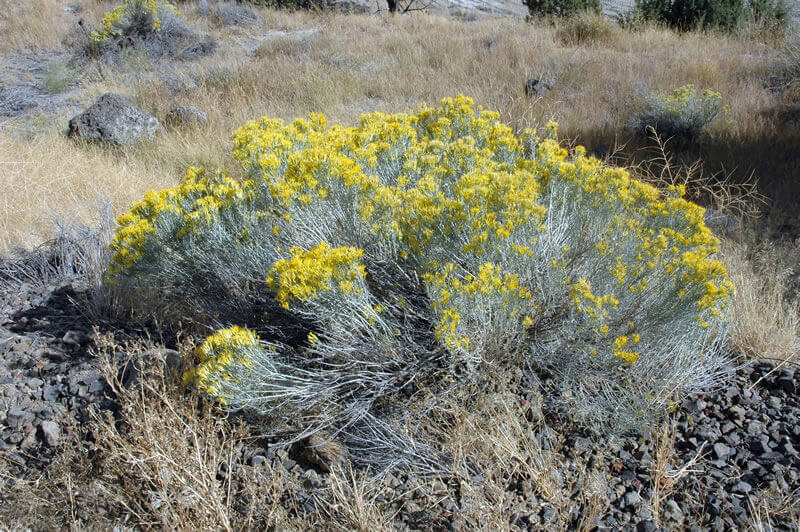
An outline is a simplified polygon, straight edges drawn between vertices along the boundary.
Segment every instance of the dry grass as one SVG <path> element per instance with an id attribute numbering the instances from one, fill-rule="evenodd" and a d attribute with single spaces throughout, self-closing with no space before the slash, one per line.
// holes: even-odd
<path id="1" fill-rule="evenodd" d="M 800 529 L 800 494 L 796 491 L 788 493 L 778 489 L 772 488 L 763 491 L 754 497 L 748 497 L 748 505 L 750 512 L 750 518 L 747 524 L 747 529 L 759 532 L 767 532 L 775 530 L 774 520 L 780 519 L 785 522 L 789 522 L 795 531 Z"/>
<path id="2" fill-rule="evenodd" d="M 444 449 L 452 458 L 454 475 L 460 479 L 461 497 L 469 502 L 459 515 L 468 527 L 496 530 L 509 530 L 512 515 L 516 508 L 537 511 L 536 505 L 530 502 L 538 496 L 540 508 L 547 507 L 556 510 L 556 521 L 549 524 L 558 529 L 592 530 L 609 509 L 606 494 L 608 482 L 600 464 L 589 467 L 589 456 L 577 457 L 569 467 L 565 467 L 563 443 L 560 433 L 547 427 L 542 414 L 540 399 L 523 400 L 514 391 L 514 379 L 507 376 L 515 372 L 491 371 L 493 385 L 488 390 L 474 391 L 468 400 L 453 398 L 446 418 L 438 422 L 440 440 L 444 442 Z M 583 486 L 577 499 L 573 494 L 577 484 Z M 580 509 L 577 522 L 572 522 L 574 509 Z M 471 480 L 477 476 L 481 480 L 477 483 Z"/>
<path id="3" fill-rule="evenodd" d="M 725 239 L 723 249 L 723 260 L 737 289 L 736 297 L 734 301 L 732 329 L 730 333 L 730 344 L 735 352 L 758 358 L 768 357 L 779 363 L 800 360 L 800 304 L 787 296 L 787 278 L 791 272 L 784 261 L 791 256 L 788 251 L 770 243 L 756 244 Z"/>
<path id="4" fill-rule="evenodd" d="M 499 110 L 504 119 L 518 129 L 555 118 L 560 122 L 563 136 L 594 147 L 611 145 L 619 135 L 634 102 L 648 90 L 669 90 L 685 83 L 718 89 L 731 109 L 729 127 L 712 132 L 705 165 L 712 174 L 723 165 L 743 177 L 753 170 L 762 183 L 791 181 L 787 161 L 757 156 L 762 150 L 749 150 L 747 161 L 741 156 L 742 147 L 767 146 L 795 161 L 784 141 L 774 136 L 775 116 L 764 113 L 781 102 L 763 84 L 767 72 L 778 59 L 778 52 L 766 46 L 719 35 L 675 34 L 651 27 L 632 34 L 587 20 L 585 25 L 602 29 L 585 39 L 572 27 L 537 26 L 511 19 L 485 19 L 469 22 L 422 14 L 399 17 L 275 12 L 262 9 L 263 26 L 242 28 L 217 27 L 211 19 L 196 17 L 194 3 L 185 3 L 184 16 L 201 33 L 208 32 L 224 43 L 216 55 L 194 63 L 155 67 L 156 72 L 146 72 L 135 60 L 126 66 L 134 75 L 105 68 L 103 80 L 91 83 L 85 100 L 109 90 L 119 91 L 162 119 L 174 105 L 194 104 L 209 112 L 209 124 L 112 155 L 61 140 L 60 134 L 67 117 L 32 140 L 18 140 L 0 131 L 0 161 L 24 161 L 6 174 L 13 194 L 5 196 L 12 207 L 0 226 L 0 244 L 34 244 L 46 235 L 49 212 L 71 212 L 97 192 L 111 198 L 118 213 L 148 188 L 172 185 L 189 164 L 229 166 L 229 133 L 246 121 L 266 114 L 287 119 L 323 111 L 332 123 L 354 124 L 361 113 L 375 110 L 398 112 L 457 93 L 469 94 L 482 105 Z M 556 88 L 534 99 L 524 98 L 523 85 L 530 76 L 552 82 Z M 41 0 L 45 7 L 26 25 L 40 25 L 60 7 L 54 0 Z M 164 79 L 171 75 L 193 80 L 188 89 L 175 93 Z M 107 4 L 90 3 L 84 18 L 94 21 Z M 56 179 L 56 193 L 43 200 L 42 188 L 50 189 Z"/>
<path id="5" fill-rule="evenodd" d="M 0 41 L 0 55 L 21 49 L 45 49 L 58 45 L 68 28 L 70 20 L 64 13 L 64 3 L 52 0 L 45 0 L 38 2 L 21 2 L 14 0 L 0 0 L 0 27 L 3 37 Z"/>
<path id="6" fill-rule="evenodd" d="M 0 200 L 0 249 L 20 244 L 31 246 L 52 237 L 55 217 L 74 219 L 88 223 L 97 222 L 97 199 L 110 200 L 118 210 L 139 199 L 147 189 L 160 188 L 177 183 L 180 175 L 176 166 L 166 162 L 161 156 L 145 157 L 135 151 L 110 151 L 99 147 L 79 145 L 56 133 L 28 137 L 0 135 L 0 186 L 5 192 Z"/>
<path id="7" fill-rule="evenodd" d="M 695 467 L 698 461 L 702 460 L 705 441 L 700 447 L 694 457 L 682 464 L 678 463 L 677 453 L 675 448 L 676 428 L 672 419 L 668 418 L 653 429 L 654 439 L 654 459 L 650 467 L 652 490 L 648 503 L 654 521 L 660 522 L 660 515 L 661 503 L 677 491 L 680 480 L 686 476 L 696 472 Z"/>
<path id="8" fill-rule="evenodd" d="M 322 514 L 328 528 L 332 530 L 366 532 L 388 530 L 392 529 L 392 514 L 382 509 L 376 501 L 381 489 L 380 483 L 365 473 L 356 474 L 351 467 L 343 468 L 336 467 L 332 471 L 329 479 L 330 485 L 330 498 L 322 500 Z"/>
<path id="9" fill-rule="evenodd" d="M 40 479 L 19 479 L 12 492 L 5 494 L 12 503 L 4 506 L 0 521 L 13 528 L 27 527 L 56 529 L 66 526 L 76 530 L 109 528 L 123 522 L 127 527 L 206 530 L 261 529 L 267 526 L 293 526 L 281 502 L 283 481 L 279 470 L 272 470 L 267 463 L 262 471 L 235 470 L 231 465 L 247 437 L 245 425 L 232 423 L 213 406 L 204 404 L 195 396 L 185 394 L 178 386 L 179 376 L 165 369 L 166 363 L 148 343 L 117 346 L 110 336 L 99 337 L 101 366 L 119 405 L 118 414 L 96 413 L 89 429 L 94 446 L 80 439 L 76 429 L 57 460 Z M 120 381 L 114 352 L 121 352 L 131 359 L 145 360 L 147 365 L 140 378 L 127 389 Z M 219 478 L 220 467 L 227 467 L 228 475 Z"/>

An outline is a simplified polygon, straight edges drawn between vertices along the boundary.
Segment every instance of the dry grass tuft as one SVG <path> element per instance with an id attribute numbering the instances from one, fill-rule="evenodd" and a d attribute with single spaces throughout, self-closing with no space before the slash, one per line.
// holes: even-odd
<path id="1" fill-rule="evenodd" d="M 107 528 L 120 523 L 136 528 L 194 529 L 198 530 L 256 528 L 290 523 L 281 502 L 282 480 L 279 471 L 273 471 L 267 466 L 261 471 L 235 469 L 232 464 L 246 437 L 246 426 L 233 424 L 195 395 L 185 394 L 177 385 L 180 376 L 166 369 L 167 363 L 147 342 L 119 347 L 109 335 L 98 338 L 100 361 L 106 378 L 119 404 L 118 412 L 95 413 L 88 436 L 93 445 L 80 440 L 77 429 L 56 463 L 39 479 L 18 482 L 14 492 L 16 503 L 7 506 L 18 514 L 1 516 L 11 527 L 59 528 L 65 525 L 75 529 Z M 138 379 L 127 388 L 121 382 L 118 367 L 120 354 L 130 361 L 136 360 L 144 367 Z M 222 468 L 229 472 L 220 478 Z M 31 497 L 32 504 L 21 503 Z"/>
<path id="2" fill-rule="evenodd" d="M 538 510 L 532 500 L 539 498 L 539 508 L 549 507 L 556 511 L 558 521 L 550 525 L 565 529 L 577 527 L 581 530 L 592 530 L 608 510 L 605 490 L 608 484 L 600 467 L 588 467 L 589 457 L 577 457 L 567 470 L 565 466 L 561 436 L 545 424 L 541 407 L 541 399 L 523 400 L 514 392 L 515 380 L 498 371 L 492 374 L 490 388 L 474 392 L 465 400 L 452 399 L 446 418 L 437 423 L 445 451 L 452 457 L 454 474 L 460 481 L 462 508 L 460 516 L 466 525 L 499 530 L 508 530 L 515 507 Z M 578 497 L 573 496 L 577 484 L 583 486 Z M 577 522 L 573 522 L 574 510 L 580 508 Z M 464 509 L 464 500 L 469 502 Z M 481 482 L 472 481 L 477 477 Z"/>
<path id="3" fill-rule="evenodd" d="M 392 523 L 393 515 L 385 511 L 377 501 L 381 486 L 377 480 L 369 477 L 366 473 L 356 473 L 351 467 L 343 468 L 337 467 L 332 470 L 329 478 L 330 486 L 329 491 L 330 497 L 322 500 L 321 520 L 332 530 L 368 532 L 392 529 Z"/>
<path id="4" fill-rule="evenodd" d="M 661 503 L 677 491 L 678 484 L 682 478 L 698 471 L 694 469 L 698 461 L 702 460 L 705 441 L 700 447 L 694 457 L 679 466 L 675 443 L 677 431 L 673 420 L 668 418 L 663 421 L 653 429 L 654 439 L 654 459 L 650 468 L 652 491 L 648 501 L 651 514 L 655 522 L 659 523 Z"/>
<path id="5" fill-rule="evenodd" d="M 747 529 L 759 532 L 767 532 L 775 530 L 773 519 L 779 519 L 792 524 L 794 530 L 800 529 L 800 493 L 797 489 L 789 494 L 776 488 L 770 488 L 752 497 L 748 496 L 747 504 L 751 514 L 747 524 Z"/>
<path id="6" fill-rule="evenodd" d="M 702 159 L 698 159 L 689 163 L 680 161 L 671 150 L 670 139 L 663 139 L 653 132 L 650 146 L 642 150 L 644 157 L 624 153 L 626 146 L 618 147 L 610 156 L 610 160 L 620 160 L 641 159 L 637 164 L 629 167 L 637 179 L 650 183 L 662 189 L 672 185 L 680 185 L 686 188 L 686 199 L 715 210 L 712 214 L 718 217 L 724 217 L 724 223 L 718 222 L 726 232 L 735 232 L 742 229 L 745 224 L 751 224 L 757 220 L 768 203 L 768 199 L 759 190 L 757 179 L 753 174 L 736 180 L 731 173 L 721 172 L 710 175 L 706 173 Z M 717 226 L 713 224 L 708 225 L 713 229 Z"/>
<path id="7" fill-rule="evenodd" d="M 767 358 L 783 363 L 800 359 L 800 339 L 800 305 L 787 297 L 788 276 L 792 273 L 784 264 L 785 251 L 768 242 L 760 243 L 723 240 L 723 260 L 736 287 L 737 292 L 733 307 L 733 324 L 730 334 L 730 344 L 734 352 L 757 358 Z"/>

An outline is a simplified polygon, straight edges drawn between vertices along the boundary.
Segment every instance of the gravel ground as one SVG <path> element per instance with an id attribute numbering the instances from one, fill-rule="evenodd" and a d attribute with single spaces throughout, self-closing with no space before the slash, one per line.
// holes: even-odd
<path id="1" fill-rule="evenodd" d="M 769 493 L 794 493 L 800 488 L 800 384 L 796 371 L 762 362 L 740 369 L 730 386 L 718 392 L 697 394 L 685 400 L 676 413 L 676 434 L 670 450 L 677 457 L 676 464 L 690 464 L 691 473 L 674 482 L 661 504 L 660 524 L 668 529 L 725 530 L 744 527 Z M 83 317 L 74 302 L 80 299 L 80 289 L 67 282 L 43 286 L 4 282 L 0 304 L 0 453 L 14 475 L 29 477 L 45 469 L 69 432 L 88 422 L 87 409 L 91 404 L 101 409 L 114 408 L 114 398 L 91 352 L 93 324 Z M 537 432 L 543 448 L 553 448 L 558 454 L 557 469 L 551 473 L 558 486 L 572 486 L 575 501 L 582 487 L 577 478 L 579 461 L 601 469 L 606 480 L 601 503 L 608 509 L 602 516 L 601 529 L 657 530 L 649 499 L 660 495 L 653 490 L 681 476 L 679 469 L 667 469 L 660 478 L 654 477 L 659 442 L 648 434 L 612 442 L 598 439 L 578 429 L 568 429 L 556 434 L 545 428 Z M 464 486 L 451 477 L 437 480 L 438 491 L 418 489 L 423 481 L 408 472 L 397 471 L 383 476 L 384 493 L 378 498 L 397 512 L 395 524 L 402 529 L 439 528 L 458 529 L 471 503 Z M 248 479 L 267 463 L 273 473 L 280 469 L 293 487 L 285 502 L 302 515 L 315 512 L 328 482 L 325 462 L 308 455 L 308 449 L 275 447 L 263 443 L 243 448 L 229 465 L 221 465 L 220 477 L 238 472 Z M 504 498 L 512 529 L 535 530 L 553 524 L 558 517 L 550 504 L 539 496 L 529 480 L 511 478 Z M 560 427 L 559 414 L 544 407 L 549 427 Z M 579 517 L 589 510 L 575 503 L 570 523 L 577 526 Z M 522 404 L 531 399 L 529 390 L 511 391 Z M 792 523 L 772 519 L 775 529 L 791 529 Z M 469 490 L 479 489 L 483 480 L 478 475 Z"/>

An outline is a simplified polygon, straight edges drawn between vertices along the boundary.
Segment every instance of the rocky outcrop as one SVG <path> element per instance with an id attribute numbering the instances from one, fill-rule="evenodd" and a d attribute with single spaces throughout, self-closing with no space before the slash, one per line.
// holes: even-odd
<path id="1" fill-rule="evenodd" d="M 154 137 L 158 132 L 163 131 L 163 127 L 156 118 L 146 113 L 121 96 L 113 93 L 106 93 L 84 112 L 72 118 L 69 122 L 69 136 L 94 141 L 98 141 L 113 145 L 131 145 L 141 140 Z"/>

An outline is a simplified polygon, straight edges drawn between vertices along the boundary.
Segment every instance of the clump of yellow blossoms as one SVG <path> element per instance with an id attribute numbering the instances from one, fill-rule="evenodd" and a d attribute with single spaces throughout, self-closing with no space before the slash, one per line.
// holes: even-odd
<path id="1" fill-rule="evenodd" d="M 128 271 L 143 257 L 149 237 L 156 235 L 158 223 L 171 219 L 180 225 L 175 236 L 180 237 L 190 232 L 197 232 L 202 224 L 219 221 L 220 211 L 246 199 L 247 187 L 219 172 L 216 176 L 208 177 L 205 169 L 192 167 L 187 170 L 183 183 L 174 188 L 148 192 L 141 201 L 134 204 L 129 212 L 121 216 L 118 220 L 119 228 L 112 239 L 111 248 L 114 254 L 108 271 L 109 278 Z"/>
<path id="2" fill-rule="evenodd" d="M 706 88 L 699 96 L 694 85 L 688 84 L 665 94 L 659 93 L 654 93 L 648 96 L 644 104 L 629 121 L 629 127 L 644 136 L 651 136 L 653 131 L 665 140 L 672 138 L 683 142 L 696 140 L 700 135 L 703 129 L 728 112 L 727 106 L 722 104 L 722 95 L 718 92 Z"/>
<path id="3" fill-rule="evenodd" d="M 93 41 L 98 43 L 103 42 L 110 38 L 122 35 L 125 28 L 131 25 L 136 17 L 148 17 L 152 31 L 159 31 L 162 25 L 161 12 L 169 12 L 173 14 L 179 14 L 176 6 L 168 0 L 124 0 L 124 2 L 105 14 L 102 19 L 102 31 L 92 31 L 91 36 Z"/>
<path id="4" fill-rule="evenodd" d="M 252 366 L 250 352 L 259 346 L 259 339 L 253 331 L 237 326 L 219 331 L 207 338 L 204 343 L 195 349 L 195 357 L 199 365 L 184 375 L 184 381 L 213 396 L 219 396 L 220 387 L 225 384 L 230 385 L 234 378 L 233 373 L 237 367 L 247 368 Z"/>
<path id="5" fill-rule="evenodd" d="M 339 290 L 344 297 L 352 293 L 358 293 L 363 290 L 357 283 L 365 276 L 364 266 L 358 263 L 363 255 L 363 250 L 351 247 L 343 247 L 332 249 L 324 241 L 307 252 L 299 247 L 291 247 L 290 258 L 277 260 L 266 279 L 267 286 L 275 292 L 275 298 L 285 309 L 289 309 L 291 300 L 308 300 L 316 296 L 320 291 Z"/>
<path id="6" fill-rule="evenodd" d="M 296 349 L 298 365 L 313 354 L 329 372 L 368 360 L 369 371 L 395 372 L 425 348 L 421 331 L 408 329 L 421 318 L 432 325 L 429 335 L 446 349 L 454 363 L 477 369 L 486 358 L 521 357 L 580 383 L 578 396 L 596 405 L 604 396 L 615 411 L 648 412 L 665 404 L 675 390 L 688 390 L 714 381 L 724 361 L 719 348 L 734 288 L 716 254 L 719 243 L 703 222 L 704 209 L 684 199 L 681 186 L 660 190 L 631 178 L 625 169 L 605 166 L 580 146 L 570 153 L 557 142 L 557 123 L 516 136 L 496 113 L 475 106 L 470 98 L 459 96 L 409 114 L 365 114 L 357 127 L 329 126 L 322 114 L 287 124 L 271 117 L 249 122 L 233 134 L 233 155 L 243 168 L 242 181 L 192 168 L 179 187 L 149 194 L 119 221 L 108 278 L 118 284 L 153 293 L 155 298 L 200 317 L 214 314 L 213 298 L 243 297 L 259 306 L 266 300 L 317 324 Z M 333 373 L 322 373 L 314 378 L 323 382 Z"/>

